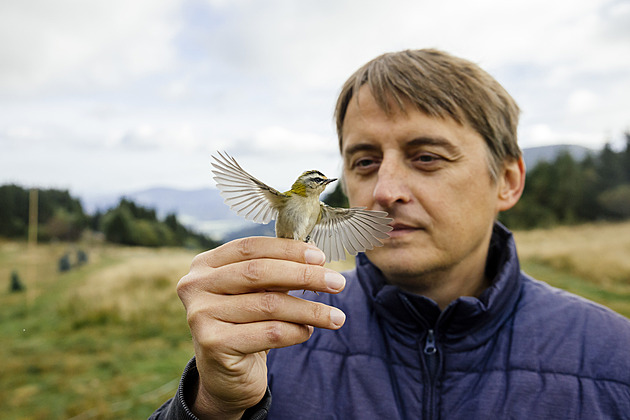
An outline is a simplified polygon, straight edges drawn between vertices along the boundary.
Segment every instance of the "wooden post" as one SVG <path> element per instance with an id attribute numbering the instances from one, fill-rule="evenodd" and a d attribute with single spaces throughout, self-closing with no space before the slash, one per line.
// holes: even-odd
<path id="1" fill-rule="evenodd" d="M 38 229 L 38 188 L 31 188 L 29 194 L 29 214 L 28 237 L 28 241 L 27 250 L 28 260 L 26 268 L 26 284 L 27 282 L 25 293 L 25 317 L 28 318 L 30 313 L 32 297 L 33 295 L 32 290 L 35 286 L 35 256 L 37 243 Z"/>
<path id="2" fill-rule="evenodd" d="M 28 238 L 28 242 L 29 248 L 35 247 L 37 245 L 38 225 L 38 190 L 35 188 L 31 188 L 29 196 L 29 217 Z"/>

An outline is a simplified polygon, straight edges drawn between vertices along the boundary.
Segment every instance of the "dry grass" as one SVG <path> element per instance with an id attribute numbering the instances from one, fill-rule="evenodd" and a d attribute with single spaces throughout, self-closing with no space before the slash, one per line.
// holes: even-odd
<path id="1" fill-rule="evenodd" d="M 524 232 L 516 232 L 515 236 L 523 270 L 538 279 L 604 305 L 625 316 L 630 318 L 630 222 L 622 223 L 600 223 L 569 227 L 559 227 L 547 230 L 536 230 Z"/>
<path id="2" fill-rule="evenodd" d="M 65 244 L 42 245 L 30 251 L 24 243 L 0 243 L 0 277 L 8 280 L 11 270 L 18 270 L 26 289 L 26 293 L 0 292 L 0 342 L 0 357 L 4 361 L 0 378 L 0 399 L 3 403 L 3 418 L 32 419 L 65 418 L 98 419 L 145 418 L 174 392 L 183 367 L 193 352 L 183 307 L 175 292 L 176 283 L 187 271 L 195 252 L 176 249 L 159 250 L 84 244 L 80 247 L 88 252 L 90 263 L 61 274 L 57 269 L 58 258 L 76 247 Z"/>
<path id="3" fill-rule="evenodd" d="M 193 256 L 192 252 L 174 249 L 159 250 L 134 250 L 130 255 L 122 256 L 122 261 L 86 276 L 84 281 L 65 297 L 65 301 L 61 303 L 61 308 L 72 314 L 76 321 L 92 318 L 101 314 L 109 314 L 122 321 L 128 321 L 161 313 L 177 313 L 182 306 L 175 292 L 175 283 L 187 273 Z"/>
<path id="4" fill-rule="evenodd" d="M 570 227 L 562 227 L 546 230 L 534 230 L 514 233 L 521 259 L 526 261 L 531 260 L 546 264 L 558 270 L 565 271 L 588 280 L 596 284 L 604 286 L 616 283 L 630 286 L 630 222 L 623 223 L 604 223 L 592 224 Z"/>

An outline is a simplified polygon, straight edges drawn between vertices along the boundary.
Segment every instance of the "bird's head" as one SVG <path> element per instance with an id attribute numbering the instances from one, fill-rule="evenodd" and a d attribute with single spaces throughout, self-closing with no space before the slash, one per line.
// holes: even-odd
<path id="1" fill-rule="evenodd" d="M 324 190 L 327 185 L 336 180 L 336 178 L 328 178 L 319 171 L 315 170 L 303 172 L 294 183 L 291 189 L 291 192 L 304 196 L 310 196 L 315 195 L 319 196 Z"/>

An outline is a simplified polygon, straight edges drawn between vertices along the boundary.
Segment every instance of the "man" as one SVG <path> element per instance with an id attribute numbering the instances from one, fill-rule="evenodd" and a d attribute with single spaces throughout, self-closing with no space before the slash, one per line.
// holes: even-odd
<path id="1" fill-rule="evenodd" d="M 516 139 L 518 106 L 494 79 L 470 62 L 432 49 L 385 54 L 362 67 L 344 85 L 336 107 L 337 130 L 344 165 L 343 178 L 350 204 L 388 212 L 395 228 L 383 246 L 357 256 L 357 268 L 343 276 L 323 267 L 324 255 L 310 244 L 275 238 L 244 238 L 197 256 L 177 290 L 186 308 L 197 357 L 188 364 L 176 397 L 154 413 L 155 418 L 288 419 L 399 419 L 410 418 L 473 419 L 630 418 L 630 322 L 607 309 L 534 280 L 521 273 L 511 233 L 495 221 L 498 213 L 515 205 L 523 190 L 525 170 Z M 312 302 L 285 292 L 305 289 L 319 292 Z"/>

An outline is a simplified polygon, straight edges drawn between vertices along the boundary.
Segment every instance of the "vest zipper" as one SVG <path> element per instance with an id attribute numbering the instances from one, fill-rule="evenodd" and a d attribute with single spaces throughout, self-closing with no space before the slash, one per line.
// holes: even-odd
<path id="1" fill-rule="evenodd" d="M 439 364 L 439 356 L 437 347 L 435 329 L 429 329 L 425 340 L 423 352 L 429 378 L 427 398 L 427 414 L 426 418 L 431 419 L 435 418 L 435 396 L 436 380 Z"/>
<path id="2" fill-rule="evenodd" d="M 432 385 L 433 385 L 437 370 L 438 365 L 437 350 L 435 339 L 435 333 L 433 329 L 429 329 L 427 335 L 425 342 L 424 351 L 425 359 L 427 366 L 429 374 L 430 381 Z"/>
<path id="3" fill-rule="evenodd" d="M 425 393 L 426 402 L 423 404 L 424 408 L 424 414 L 423 418 L 428 419 L 436 418 L 436 379 L 438 375 L 440 360 L 440 355 L 438 349 L 438 345 L 436 341 L 436 334 L 434 328 L 428 328 L 422 349 L 423 358 L 429 381 L 425 389 L 429 389 Z M 403 294 L 401 297 L 404 304 L 415 317 L 421 325 L 426 327 L 427 325 L 423 318 L 407 297 Z M 444 312 L 441 312 L 435 325 L 439 325 L 444 316 Z M 419 341 L 419 351 L 422 344 Z"/>

